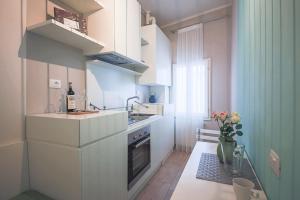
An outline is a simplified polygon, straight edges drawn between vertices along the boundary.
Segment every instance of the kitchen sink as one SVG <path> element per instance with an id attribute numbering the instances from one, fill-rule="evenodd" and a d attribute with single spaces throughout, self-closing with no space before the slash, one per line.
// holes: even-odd
<path id="1" fill-rule="evenodd" d="M 145 120 L 151 117 L 151 116 L 155 116 L 152 114 L 148 114 L 136 113 L 132 113 L 134 114 L 130 114 L 128 118 L 128 125 L 138 122 Z"/>

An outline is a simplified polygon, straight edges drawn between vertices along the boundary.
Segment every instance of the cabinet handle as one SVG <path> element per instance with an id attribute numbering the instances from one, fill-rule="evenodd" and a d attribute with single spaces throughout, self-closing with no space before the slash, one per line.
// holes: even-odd
<path id="1" fill-rule="evenodd" d="M 147 137 L 147 138 L 143 140 L 134 146 L 134 148 L 138 148 L 142 145 L 149 141 L 150 141 L 150 137 Z"/>

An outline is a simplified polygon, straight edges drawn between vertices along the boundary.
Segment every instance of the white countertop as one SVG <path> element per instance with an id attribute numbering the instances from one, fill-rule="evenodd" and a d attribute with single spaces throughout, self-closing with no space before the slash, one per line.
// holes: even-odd
<path id="1" fill-rule="evenodd" d="M 103 116 L 108 115 L 116 114 L 126 112 L 128 111 L 118 111 L 108 110 L 102 111 L 102 110 L 97 113 L 84 114 L 80 115 L 73 115 L 65 113 L 52 113 L 34 114 L 30 114 L 26 116 L 31 117 L 42 117 L 49 118 L 66 119 L 79 120 L 86 119 Z"/>
<path id="2" fill-rule="evenodd" d="M 134 123 L 129 125 L 126 131 L 123 132 L 126 132 L 128 134 L 133 132 L 134 131 L 144 127 L 151 124 L 152 123 L 162 118 L 162 116 L 160 115 L 154 115 L 152 116 L 147 119 Z"/>
<path id="3" fill-rule="evenodd" d="M 198 142 L 197 143 L 187 163 L 178 183 L 170 200 L 197 200 L 201 199 L 210 200 L 235 200 L 236 198 L 233 190 L 233 186 L 199 179 L 196 178 L 196 175 L 198 168 L 202 152 L 203 153 L 209 153 L 216 154 L 217 144 L 214 143 Z"/>

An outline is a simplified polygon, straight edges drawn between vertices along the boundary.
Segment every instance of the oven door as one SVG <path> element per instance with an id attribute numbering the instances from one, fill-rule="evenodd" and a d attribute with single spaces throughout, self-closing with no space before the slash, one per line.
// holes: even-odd
<path id="1" fill-rule="evenodd" d="M 128 146 L 128 189 L 130 189 L 138 180 L 150 167 L 150 135 L 148 135 L 140 140 Z"/>

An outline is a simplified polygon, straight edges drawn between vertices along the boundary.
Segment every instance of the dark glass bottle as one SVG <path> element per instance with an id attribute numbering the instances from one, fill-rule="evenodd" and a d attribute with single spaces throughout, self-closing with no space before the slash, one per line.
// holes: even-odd
<path id="1" fill-rule="evenodd" d="M 76 110 L 75 92 L 73 91 L 72 86 L 72 82 L 69 82 L 69 89 L 67 93 L 66 100 L 67 112 L 75 112 Z"/>

